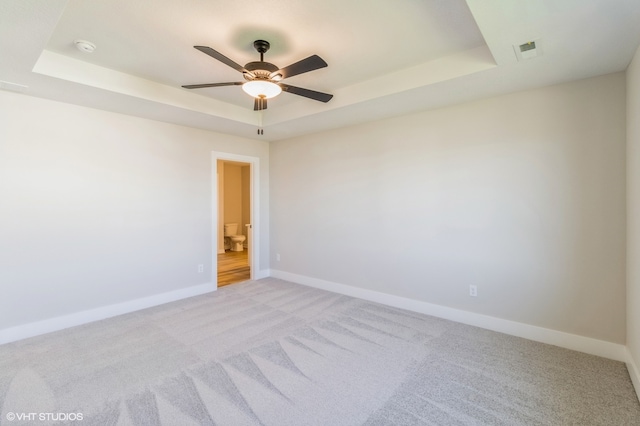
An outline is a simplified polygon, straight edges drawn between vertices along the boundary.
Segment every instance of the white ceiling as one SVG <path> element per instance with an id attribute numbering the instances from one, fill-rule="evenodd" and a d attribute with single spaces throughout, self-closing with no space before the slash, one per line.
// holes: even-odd
<path id="1" fill-rule="evenodd" d="M 25 94 L 257 139 L 275 140 L 485 97 L 624 70 L 640 41 L 640 0 L 305 0 L 272 0 L 265 2 L 214 0 L 3 0 L 0 4 L 0 81 L 26 86 Z M 259 59 L 251 44 L 257 39 L 266 39 L 272 44 L 264 59 L 283 67 L 315 53 L 322 57 L 330 66 L 285 80 L 289 84 L 335 94 L 328 104 L 285 93 L 269 101 L 269 108 L 263 115 L 264 137 L 256 134 L 260 113 L 254 112 L 252 99 L 237 86 L 189 90 L 180 85 L 243 80 L 239 72 L 194 49 L 194 45 L 207 45 L 241 64 Z M 518 62 L 513 46 L 535 39 L 543 56 Z M 74 48 L 75 39 L 91 40 L 98 48 L 90 55 Z"/>

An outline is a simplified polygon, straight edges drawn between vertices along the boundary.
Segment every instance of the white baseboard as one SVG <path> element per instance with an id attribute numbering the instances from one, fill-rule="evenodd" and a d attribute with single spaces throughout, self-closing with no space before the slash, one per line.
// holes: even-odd
<path id="1" fill-rule="evenodd" d="M 80 325 L 128 313 L 171 302 L 215 291 L 216 287 L 210 283 L 206 283 L 186 288 L 107 306 L 97 308 L 26 324 L 0 330 L 0 344 L 7 343 Z"/>
<path id="2" fill-rule="evenodd" d="M 259 270 L 254 274 L 254 278 L 252 279 L 256 280 L 266 278 L 271 276 L 271 272 L 270 269 L 262 269 L 264 270 Z"/>
<path id="3" fill-rule="evenodd" d="M 568 333 L 466 311 L 375 291 L 332 282 L 282 271 L 271 269 L 271 276 L 277 278 L 374 302 L 425 314 L 503 333 L 565 348 L 624 362 L 629 361 L 627 347 L 623 345 Z"/>
<path id="4" fill-rule="evenodd" d="M 636 396 L 640 402 L 640 371 L 631 353 L 627 347 L 627 358 L 626 365 L 631 379 L 636 392 Z"/>

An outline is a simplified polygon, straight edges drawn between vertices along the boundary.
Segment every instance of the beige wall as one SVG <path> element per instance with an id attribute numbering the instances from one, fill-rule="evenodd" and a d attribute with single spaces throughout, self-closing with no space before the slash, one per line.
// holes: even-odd
<path id="1" fill-rule="evenodd" d="M 627 71 L 627 202 L 628 234 L 627 257 L 627 344 L 636 368 L 640 368 L 640 47 L 636 52 L 634 59 Z M 640 371 L 635 370 L 636 380 L 640 380 Z M 636 382 L 636 389 L 640 394 L 640 382 Z"/>
<path id="2" fill-rule="evenodd" d="M 250 166 L 239 163 L 218 161 L 223 164 L 222 174 L 224 177 L 224 191 L 225 195 L 222 201 L 224 211 L 222 217 L 224 223 L 238 223 L 238 234 L 246 235 L 246 229 L 244 225 L 250 223 L 251 212 L 250 207 Z"/>
<path id="3" fill-rule="evenodd" d="M 245 225 L 251 223 L 251 219 L 250 212 L 251 214 L 250 191 L 251 178 L 250 171 L 250 166 L 241 166 L 241 175 L 242 179 L 241 188 L 242 203 L 243 207 L 242 214 L 242 220 L 238 225 L 242 227 L 239 232 L 246 236 L 247 236 L 247 230 Z M 245 240 L 245 246 L 247 246 L 247 240 Z"/>
<path id="4" fill-rule="evenodd" d="M 225 187 L 224 208 L 224 214 L 223 218 L 224 224 L 233 223 L 238 223 L 238 233 L 242 233 L 242 219 L 243 215 L 242 192 L 242 171 L 240 165 L 229 163 L 224 163 L 224 183 Z"/>
<path id="5" fill-rule="evenodd" d="M 625 343 L 625 75 L 619 73 L 436 110 L 272 143 L 270 154 L 271 178 L 271 265 L 273 269 L 405 297 L 617 343 Z M 478 297 L 468 297 L 470 284 L 478 285 Z"/>
<path id="6" fill-rule="evenodd" d="M 269 147 L 267 143 L 61 103 L 7 92 L 0 92 L 0 301 L 0 329 L 146 297 L 211 282 L 211 264 L 215 248 L 212 238 L 212 151 L 259 157 L 261 161 L 260 215 L 264 228 L 258 262 L 261 269 L 268 269 Z M 206 266 L 203 273 L 196 272 L 198 263 Z"/>
<path id="7" fill-rule="evenodd" d="M 217 160 L 216 165 L 216 171 L 218 182 L 218 218 L 217 222 L 218 235 L 217 233 L 218 241 L 217 240 L 218 247 L 218 253 L 224 253 L 225 250 L 224 245 L 224 179 L 224 162 L 221 160 Z"/>

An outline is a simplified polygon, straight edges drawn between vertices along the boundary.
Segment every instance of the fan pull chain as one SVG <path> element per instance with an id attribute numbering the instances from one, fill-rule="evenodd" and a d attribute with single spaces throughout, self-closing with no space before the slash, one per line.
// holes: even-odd
<path id="1" fill-rule="evenodd" d="M 260 135 L 264 135 L 263 122 L 263 110 L 262 109 L 257 112 L 259 113 L 258 120 L 258 124 L 259 126 L 257 130 L 257 134 Z"/>

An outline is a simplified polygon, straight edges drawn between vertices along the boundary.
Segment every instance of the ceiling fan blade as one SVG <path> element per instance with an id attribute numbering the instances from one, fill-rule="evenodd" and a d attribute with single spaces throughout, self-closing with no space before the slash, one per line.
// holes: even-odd
<path id="1" fill-rule="evenodd" d="M 267 99 L 263 97 L 259 97 L 254 99 L 254 111 L 266 110 L 267 108 Z"/>
<path id="2" fill-rule="evenodd" d="M 305 97 L 315 100 L 323 102 L 327 102 L 332 99 L 333 95 L 329 94 L 289 85 L 281 83 L 279 85 L 283 91 Z"/>
<path id="3" fill-rule="evenodd" d="M 195 48 L 219 61 L 240 72 L 244 73 L 248 71 L 242 66 L 230 59 L 213 49 L 209 47 L 205 46 L 193 46 Z"/>
<path id="4" fill-rule="evenodd" d="M 313 55 L 288 66 L 271 73 L 272 78 L 278 74 L 282 75 L 282 78 L 288 78 L 293 76 L 311 71 L 322 68 L 327 67 L 328 64 L 321 58 L 317 55 Z"/>
<path id="5" fill-rule="evenodd" d="M 188 89 L 194 89 L 203 88 L 214 87 L 229 86 L 233 86 L 245 84 L 242 82 L 226 82 L 224 83 L 218 83 L 202 84 L 188 85 L 184 85 L 181 87 Z"/>

